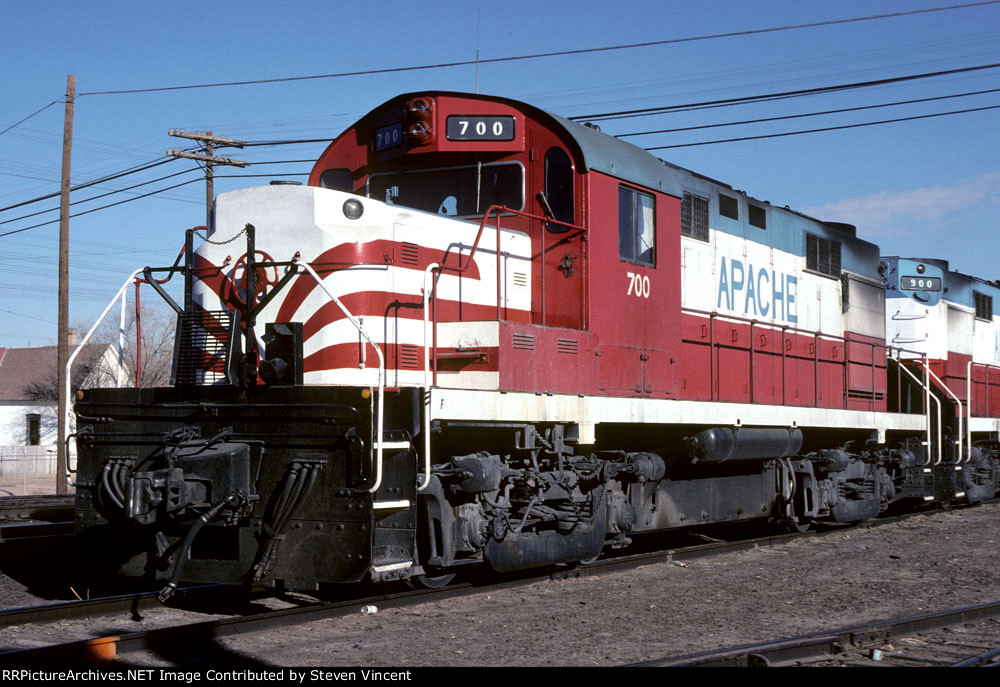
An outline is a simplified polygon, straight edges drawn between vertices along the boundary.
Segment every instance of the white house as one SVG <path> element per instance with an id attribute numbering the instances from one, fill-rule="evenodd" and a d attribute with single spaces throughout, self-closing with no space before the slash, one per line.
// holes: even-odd
<path id="1" fill-rule="evenodd" d="M 43 347 L 0 348 L 0 482 L 5 482 L 12 475 L 24 476 L 41 473 L 55 473 L 55 452 L 58 438 L 57 397 L 58 382 L 56 345 Z M 117 348 L 110 344 L 88 344 L 81 349 L 74 363 L 70 389 L 115 386 L 119 367 Z"/>

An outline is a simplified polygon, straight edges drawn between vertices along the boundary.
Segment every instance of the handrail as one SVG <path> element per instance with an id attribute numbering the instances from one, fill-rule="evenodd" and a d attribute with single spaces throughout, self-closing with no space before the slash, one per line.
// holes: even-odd
<path id="1" fill-rule="evenodd" d="M 556 220 L 543 215 L 534 214 L 512 209 L 502 205 L 491 205 L 486 211 L 480 221 L 479 229 L 471 251 L 465 266 L 461 266 L 461 256 L 459 256 L 459 267 L 453 267 L 442 263 L 441 269 L 450 271 L 463 272 L 467 270 L 471 264 L 490 215 L 496 212 L 498 225 L 497 248 L 497 256 L 499 261 L 500 246 L 499 231 L 499 219 L 501 214 L 513 215 L 541 221 L 567 227 L 572 230 L 576 230 L 577 234 L 588 231 L 586 227 Z"/>
<path id="2" fill-rule="evenodd" d="M 121 298 L 122 306 L 122 317 L 124 317 L 125 297 L 125 292 L 135 278 L 144 269 L 140 268 L 132 272 L 128 278 L 110 301 L 101 314 L 73 352 L 67 361 L 64 372 L 67 394 L 71 389 L 71 368 L 77 356 L 90 339 L 93 334 L 116 302 Z M 65 415 L 61 419 L 65 431 L 64 436 L 70 437 L 70 430 L 71 404 L 67 402 Z M 70 467 L 68 450 L 67 453 L 67 472 L 65 476 L 69 485 L 73 486 L 70 475 L 75 471 Z"/>
<path id="3" fill-rule="evenodd" d="M 319 286 L 338 307 L 359 333 L 375 350 L 379 359 L 378 384 L 377 421 L 375 435 L 375 444 L 372 448 L 375 461 L 375 480 L 368 492 L 374 494 L 378 489 L 382 481 L 383 453 L 384 386 L 385 370 L 385 362 L 383 352 L 376 342 L 370 337 L 350 311 L 343 304 L 326 286 L 323 281 L 308 262 L 295 262 L 295 266 L 301 266 L 312 276 Z"/>
<path id="4" fill-rule="evenodd" d="M 845 336 L 806 329 L 780 323 L 753 319 L 711 311 L 702 310 L 686 307 L 681 307 L 682 313 L 686 313 L 705 316 L 713 320 L 723 320 L 758 327 L 765 327 L 778 331 L 813 337 L 818 339 L 878 347 L 888 347 L 885 343 L 880 341 L 876 342 L 862 341 L 846 338 Z"/>
<path id="5" fill-rule="evenodd" d="M 922 338 L 913 338 L 901 337 L 901 335 L 897 334 L 892 339 L 891 343 L 896 344 L 908 344 L 921 343 L 928 340 L 928 335 L 925 334 Z"/>
<path id="6" fill-rule="evenodd" d="M 424 273 L 423 299 L 424 371 L 423 406 L 424 414 L 424 476 L 423 483 L 418 485 L 417 492 L 422 491 L 429 485 L 430 481 L 431 460 L 430 455 L 430 416 L 431 412 L 430 395 L 431 382 L 430 377 L 430 348 L 428 340 L 429 320 L 429 301 L 437 280 L 432 278 L 429 285 L 428 280 L 434 270 L 440 268 L 440 264 L 435 262 L 428 265 Z"/>
<path id="7" fill-rule="evenodd" d="M 513 215 L 566 227 L 573 232 L 561 238 L 567 238 L 587 232 L 587 227 L 557 220 L 545 215 L 539 215 L 509 208 L 503 205 L 491 205 L 483 214 L 470 252 L 464 263 L 459 252 L 457 266 L 446 264 L 451 250 L 446 251 L 440 263 L 436 262 L 429 264 L 424 270 L 423 297 L 424 378 L 424 464 L 423 481 L 417 486 L 417 492 L 429 487 L 431 466 L 430 437 L 430 389 L 437 383 L 435 365 L 433 378 L 431 374 L 431 347 L 436 348 L 438 322 L 436 312 L 429 320 L 430 300 L 436 289 L 437 279 L 430 276 L 436 271 L 438 275 L 446 271 L 457 274 L 465 273 L 472 265 L 491 215 L 496 214 L 496 286 L 497 322 L 502 320 L 504 286 L 501 271 L 501 243 L 502 231 L 500 220 L 502 215 Z M 545 233 L 543 230 L 540 255 L 542 280 L 540 309 L 544 326 L 545 294 Z"/>
<path id="8" fill-rule="evenodd" d="M 501 233 L 500 219 L 503 214 L 512 215 L 534 220 L 549 224 L 555 224 L 566 227 L 570 230 L 576 230 L 562 236 L 561 241 L 588 232 L 587 227 L 557 220 L 547 216 L 512 209 L 502 205 L 491 205 L 485 212 L 480 222 L 478 231 L 468 258 L 463 267 L 460 254 L 457 267 L 446 264 L 447 259 L 450 251 L 446 252 L 439 269 L 462 274 L 471 266 L 490 216 L 495 212 L 496 216 L 497 304 L 497 320 L 501 321 L 501 277 L 500 273 Z M 540 309 L 542 325 L 545 326 L 545 297 L 546 293 L 545 282 L 546 272 L 545 268 L 546 242 L 547 233 L 543 230 L 541 236 L 540 263 L 541 284 Z"/>
<path id="9" fill-rule="evenodd" d="M 969 447 L 969 455 L 968 460 L 971 461 L 972 453 L 971 429 L 972 407 L 972 381 L 971 374 L 973 362 L 971 357 L 967 364 L 966 390 L 968 405 L 968 416 L 966 419 L 966 432 L 967 444 Z M 986 374 L 987 388 L 988 390 L 988 370 Z M 989 410 L 987 405 L 987 412 Z"/>
<path id="10" fill-rule="evenodd" d="M 813 339 L 812 359 L 815 366 L 819 358 L 819 341 L 830 341 L 844 344 L 845 348 L 843 364 L 845 368 L 844 395 L 841 405 L 842 410 L 847 408 L 848 383 L 846 379 L 848 367 L 851 363 L 846 348 L 851 345 L 866 346 L 871 349 L 872 359 L 870 365 L 872 372 L 872 386 L 870 404 L 872 411 L 876 410 L 875 371 L 877 367 L 875 353 L 876 348 L 888 348 L 884 341 L 864 341 L 849 339 L 844 336 L 804 329 L 780 323 L 756 320 L 729 314 L 686 307 L 682 307 L 680 312 L 704 317 L 709 320 L 710 337 L 709 348 L 713 351 L 717 348 L 729 348 L 733 345 L 716 342 L 714 323 L 720 320 L 751 327 L 749 350 L 752 357 L 757 354 L 753 340 L 753 328 L 758 327 L 766 328 L 776 333 L 780 332 L 782 339 L 781 351 L 782 361 L 782 405 L 787 401 L 784 397 L 786 372 L 784 361 L 786 354 L 784 343 L 787 334 L 809 337 Z M 710 399 L 716 400 L 716 371 L 715 356 L 710 354 Z M 819 389 L 817 364 L 815 372 L 813 407 L 819 407 L 818 397 Z M 751 358 L 749 396 L 754 403 L 753 372 L 753 362 Z M 804 356 L 792 356 L 800 358 Z"/>
<path id="11" fill-rule="evenodd" d="M 958 406 L 960 422 L 963 420 L 961 400 L 958 397 L 930 368 L 926 359 L 921 359 L 920 362 L 925 368 L 929 375 L 939 384 L 942 389 L 954 399 Z M 959 464 L 963 462 L 963 433 L 961 423 L 959 427 L 959 438 L 957 442 L 958 446 L 958 458 L 955 464 Z M 967 425 L 967 418 L 964 418 L 966 423 Z M 939 438 L 939 446 L 941 445 Z"/>
<path id="12" fill-rule="evenodd" d="M 890 319 L 894 321 L 913 321 L 927 318 L 930 311 L 925 311 L 922 315 L 903 315 L 901 310 L 897 310 L 891 317 Z"/>
<path id="13" fill-rule="evenodd" d="M 116 388 L 121 388 L 123 379 L 122 379 L 124 368 L 125 332 L 125 311 L 127 296 L 127 289 L 121 290 L 121 304 L 119 321 L 118 342 L 118 363 L 116 373 Z M 137 348 L 137 365 L 141 365 L 141 343 Z M 139 328 L 138 305 L 138 284 L 136 284 L 137 298 L 137 333 Z"/>
<path id="14" fill-rule="evenodd" d="M 988 363 L 978 362 L 970 359 L 967 363 L 966 378 L 966 389 L 968 408 L 968 418 L 966 424 L 966 438 L 969 449 L 969 455 L 965 462 L 971 461 L 972 438 L 971 424 L 968 420 L 972 420 L 973 414 L 972 399 L 974 387 L 971 375 L 972 369 L 975 366 L 983 368 L 985 373 L 984 385 L 986 394 L 985 402 L 985 412 L 978 417 L 990 418 L 995 417 L 990 414 L 989 396 L 990 388 L 990 377 L 989 373 L 991 369 L 1000 369 L 1000 367 Z"/>
<path id="15" fill-rule="evenodd" d="M 938 404 L 939 414 L 938 431 L 941 432 L 940 421 L 940 402 L 933 396 L 929 392 L 929 386 L 925 381 L 921 381 L 918 377 L 903 364 L 903 359 L 898 357 L 894 358 L 898 363 L 898 369 L 902 370 L 908 374 L 926 393 L 926 398 L 935 400 Z M 926 439 L 925 444 L 928 448 L 928 450 L 924 465 L 929 465 L 932 458 L 932 447 L 930 441 L 931 422 L 930 409 L 930 403 L 925 401 L 924 406 L 925 420 L 925 429 Z M 937 444 L 940 446 L 940 436 Z"/>

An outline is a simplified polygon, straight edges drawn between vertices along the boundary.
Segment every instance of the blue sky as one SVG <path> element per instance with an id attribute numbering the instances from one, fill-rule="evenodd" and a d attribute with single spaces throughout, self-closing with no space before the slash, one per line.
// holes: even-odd
<path id="1" fill-rule="evenodd" d="M 0 131 L 64 95 L 67 74 L 76 74 L 78 93 L 315 75 L 472 60 L 493 58 L 727 33 L 945 6 L 958 0 L 811 1 L 619 2 L 614 6 L 589 0 L 477 2 L 243 2 L 4 2 L 0 32 Z M 519 99 L 566 116 L 754 95 L 1000 63 L 1000 3 L 985 6 L 869 21 L 605 52 L 459 67 L 258 85 L 114 95 L 81 95 L 76 102 L 72 178 L 74 185 L 156 160 L 186 142 L 167 136 L 168 129 L 206 130 L 243 141 L 333 137 L 370 109 L 398 93 L 426 89 L 477 90 Z M 883 246 L 883 253 L 946 258 L 955 270 L 998 279 L 996 218 L 1000 212 L 1000 110 L 988 111 L 831 132 L 657 151 L 662 158 L 731 184 L 760 199 L 857 226 L 859 235 Z M 71 323 L 88 326 L 134 267 L 171 263 L 183 241 L 183 230 L 204 222 L 204 186 L 193 163 L 181 160 L 73 194 L 74 201 L 187 170 L 186 174 L 74 207 L 75 213 L 185 181 L 185 186 L 71 220 Z M 0 346 L 49 345 L 55 341 L 57 223 L 0 238 Z M 718 109 L 600 122 L 612 135 L 805 113 L 1000 88 L 1000 68 L 888 86 Z M 59 191 L 63 109 L 60 102 L 0 136 L 0 208 Z M 627 138 L 645 148 L 1000 105 L 1000 92 L 940 101 L 776 122 Z M 306 173 L 309 162 L 261 165 L 269 161 L 314 159 L 325 146 L 311 144 L 223 151 L 259 166 L 219 174 Z M 59 205 L 56 198 L 0 213 L 0 234 L 57 218 L 56 212 L 17 219 Z M 267 182 L 268 178 L 217 179 L 216 192 Z"/>

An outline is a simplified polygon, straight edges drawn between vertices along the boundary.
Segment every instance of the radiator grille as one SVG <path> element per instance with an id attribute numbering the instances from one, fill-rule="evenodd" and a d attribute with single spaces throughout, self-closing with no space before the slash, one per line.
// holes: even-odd
<path id="1" fill-rule="evenodd" d="M 201 384 L 236 383 L 236 368 L 239 337 L 239 315 L 234 311 L 203 311 L 194 313 L 184 313 L 178 316 L 176 345 L 172 374 L 172 383 L 183 385 Z"/>

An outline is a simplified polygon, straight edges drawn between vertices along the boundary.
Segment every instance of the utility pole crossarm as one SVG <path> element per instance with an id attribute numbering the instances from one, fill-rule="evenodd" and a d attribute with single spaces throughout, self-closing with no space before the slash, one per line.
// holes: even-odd
<path id="1" fill-rule="evenodd" d="M 225 137 L 215 136 L 210 132 L 203 133 L 195 132 L 186 132 L 180 129 L 169 129 L 167 135 L 203 142 L 210 143 L 217 147 L 234 147 L 243 148 L 247 142 L 230 139 Z"/>
<path id="2" fill-rule="evenodd" d="M 186 132 L 180 129 L 171 129 L 167 131 L 170 136 L 183 138 L 200 142 L 204 147 L 202 153 L 195 153 L 172 149 L 167 151 L 167 155 L 179 158 L 185 158 L 205 162 L 206 196 L 206 226 L 212 226 L 212 209 L 214 197 L 214 165 L 229 165 L 243 168 L 248 166 L 252 163 L 236 160 L 223 156 L 215 157 L 215 147 L 235 147 L 242 148 L 246 142 L 213 135 L 212 131 L 201 132 Z"/>
<path id="3" fill-rule="evenodd" d="M 192 159 L 207 162 L 213 164 L 219 164 L 236 166 L 241 167 L 247 167 L 253 163 L 241 161 L 222 156 L 215 156 L 189 152 L 173 149 L 169 149 L 166 154 L 174 157 Z"/>

